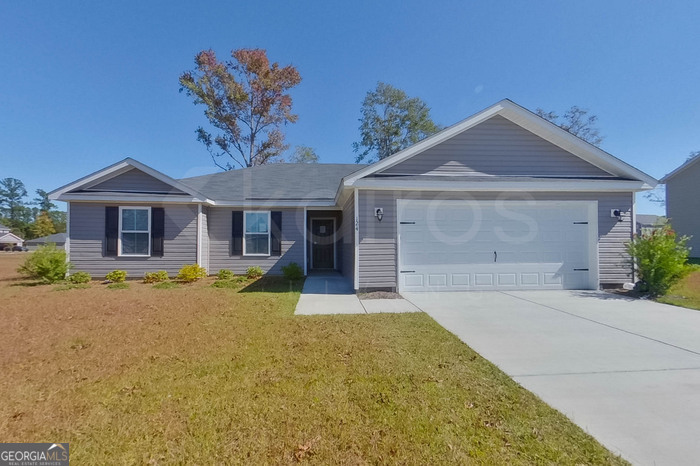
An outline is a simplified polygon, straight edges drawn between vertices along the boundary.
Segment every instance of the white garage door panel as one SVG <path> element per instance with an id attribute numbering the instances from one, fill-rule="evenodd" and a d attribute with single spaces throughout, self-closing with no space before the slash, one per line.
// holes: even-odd
<path id="1" fill-rule="evenodd" d="M 514 289 L 584 289 L 594 287 L 597 282 L 597 259 L 595 248 L 597 233 L 597 208 L 593 202 L 507 202 L 425 201 L 399 200 L 399 282 L 401 291 L 416 291 Z"/>

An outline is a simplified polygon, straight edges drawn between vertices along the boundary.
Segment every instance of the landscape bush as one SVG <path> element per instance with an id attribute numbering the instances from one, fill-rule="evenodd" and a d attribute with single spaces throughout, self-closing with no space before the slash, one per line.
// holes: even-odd
<path id="1" fill-rule="evenodd" d="M 263 276 L 263 271 L 260 266 L 252 266 L 247 269 L 246 275 L 248 279 L 254 279 L 259 278 Z"/>
<path id="2" fill-rule="evenodd" d="M 234 278 L 234 273 L 230 270 L 226 269 L 222 269 L 218 271 L 217 276 L 217 280 L 230 280 Z"/>
<path id="3" fill-rule="evenodd" d="M 67 281 L 72 284 L 82 284 L 89 283 L 92 279 L 90 274 L 86 272 L 82 271 L 78 271 L 68 276 Z"/>
<path id="4" fill-rule="evenodd" d="M 158 283 L 163 282 L 169 280 L 168 271 L 162 270 L 154 272 L 145 272 L 143 282 L 146 283 Z"/>
<path id="5" fill-rule="evenodd" d="M 293 281 L 297 281 L 303 278 L 304 274 L 301 266 L 295 262 L 293 262 L 281 268 L 284 276 L 288 280 Z"/>
<path id="6" fill-rule="evenodd" d="M 104 277 L 109 281 L 115 283 L 121 283 L 125 281 L 127 277 L 127 272 L 123 270 L 114 270 L 110 272 Z"/>
<path id="7" fill-rule="evenodd" d="M 55 244 L 48 244 L 39 248 L 29 256 L 18 269 L 19 273 L 33 279 L 40 280 L 45 283 L 53 283 L 64 280 L 72 265 L 68 261 L 65 250 L 56 248 Z"/>
<path id="8" fill-rule="evenodd" d="M 670 288 L 688 274 L 693 268 L 687 263 L 690 250 L 687 246 L 687 242 L 690 238 L 685 236 L 678 238 L 675 231 L 667 224 L 645 235 L 636 235 L 625 247 L 632 258 L 637 276 L 640 281 L 637 285 L 637 290 L 656 296 L 661 296 L 667 293 Z"/>
<path id="9" fill-rule="evenodd" d="M 207 274 L 206 269 L 202 267 L 197 264 L 187 264 L 182 267 L 177 275 L 177 279 L 187 283 L 191 283 L 203 278 L 206 278 Z"/>

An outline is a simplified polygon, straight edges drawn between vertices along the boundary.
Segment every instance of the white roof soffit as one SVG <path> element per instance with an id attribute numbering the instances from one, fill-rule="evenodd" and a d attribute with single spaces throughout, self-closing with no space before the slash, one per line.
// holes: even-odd
<path id="1" fill-rule="evenodd" d="M 49 198 L 53 200 L 71 200 L 67 197 L 75 197 L 68 194 L 71 191 L 92 186 L 123 173 L 133 168 L 135 168 L 179 190 L 191 195 L 193 198 L 186 200 L 189 202 L 201 202 L 213 204 L 213 202 L 201 194 L 190 187 L 132 158 L 125 158 L 125 159 L 61 187 L 49 193 Z"/>
<path id="2" fill-rule="evenodd" d="M 683 171 L 693 166 L 700 161 L 700 155 L 698 155 L 686 161 L 674 170 L 668 174 L 663 177 L 660 181 L 662 183 L 666 183 L 667 181 Z"/>
<path id="3" fill-rule="evenodd" d="M 616 176 L 643 181 L 649 190 L 657 185 L 658 181 L 652 177 L 595 146 L 586 142 L 524 108 L 505 98 L 496 104 L 481 111 L 464 120 L 437 133 L 419 142 L 408 148 L 354 173 L 343 180 L 344 186 L 352 186 L 358 180 L 374 173 L 384 170 L 435 146 L 463 132 L 496 115 L 500 115 L 525 129 L 594 165 Z"/>

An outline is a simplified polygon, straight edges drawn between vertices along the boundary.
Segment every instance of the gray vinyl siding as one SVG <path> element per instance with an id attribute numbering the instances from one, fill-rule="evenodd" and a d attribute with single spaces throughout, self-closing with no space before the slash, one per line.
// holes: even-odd
<path id="1" fill-rule="evenodd" d="M 342 266 L 342 275 L 348 278 L 354 279 L 354 264 L 355 260 L 354 247 L 354 197 L 352 194 L 344 205 L 342 212 L 342 217 L 343 219 L 340 232 L 342 245 L 342 258 L 341 262 Z"/>
<path id="2" fill-rule="evenodd" d="M 690 257 L 700 257 L 700 188 L 698 188 L 698 180 L 700 180 L 700 163 L 696 163 L 684 170 L 679 172 L 666 182 L 666 205 L 667 215 L 672 226 L 679 235 L 693 236 L 687 244 L 692 248 Z"/>
<path id="3" fill-rule="evenodd" d="M 304 209 L 291 209 L 273 208 L 269 210 L 282 211 L 282 256 L 231 256 L 232 222 L 232 209 L 211 207 L 208 213 L 208 220 L 210 273 L 215 274 L 221 269 L 229 269 L 238 274 L 244 274 L 249 266 L 260 266 L 265 273 L 276 274 L 282 274 L 281 267 L 292 262 L 296 263 L 303 267 L 304 259 L 303 235 L 304 215 Z"/>
<path id="4" fill-rule="evenodd" d="M 359 195 L 359 276 L 361 289 L 382 288 L 397 288 L 396 227 L 396 199 L 432 199 L 438 196 L 443 199 L 495 200 L 499 193 L 461 193 L 360 190 Z M 531 193 L 534 200 L 598 200 L 599 276 L 601 284 L 618 285 L 632 280 L 629 258 L 625 250 L 625 243 L 630 240 L 633 231 L 632 224 L 633 193 Z M 384 217 L 380 223 L 374 216 L 374 207 L 383 207 Z M 620 209 L 623 214 L 621 222 L 610 216 L 610 209 Z M 518 200 L 517 193 L 508 199 Z"/>
<path id="5" fill-rule="evenodd" d="M 117 269 L 126 270 L 130 278 L 142 277 L 145 272 L 160 270 L 165 270 L 172 275 L 176 274 L 184 264 L 196 263 L 197 205 L 166 205 L 152 204 L 151 207 L 164 207 L 165 216 L 164 257 L 103 257 L 105 237 L 105 206 L 110 205 L 116 206 L 119 204 L 106 204 L 70 202 L 70 260 L 74 266 L 74 271 L 85 271 L 97 278 L 102 278 L 110 271 Z"/>
<path id="6" fill-rule="evenodd" d="M 610 174 L 555 145 L 531 133 L 503 117 L 497 115 L 466 131 L 380 173 L 385 174 L 420 175 L 418 174 L 477 176 L 489 175 L 510 176 L 581 176 L 610 177 Z"/>
<path id="7" fill-rule="evenodd" d="M 105 191 L 128 192 L 155 193 L 167 193 L 182 194 L 183 192 L 133 167 L 131 170 L 106 180 L 88 189 L 90 191 Z"/>

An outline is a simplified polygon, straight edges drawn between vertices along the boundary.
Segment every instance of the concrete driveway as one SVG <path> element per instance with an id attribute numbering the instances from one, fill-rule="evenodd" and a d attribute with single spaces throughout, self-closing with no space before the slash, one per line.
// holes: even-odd
<path id="1" fill-rule="evenodd" d="M 408 293 L 404 296 L 526 388 L 563 413 L 613 451 L 635 464 L 697 464 L 700 460 L 700 312 L 646 301 L 632 300 L 608 293 L 563 291 L 432 293 Z"/>

